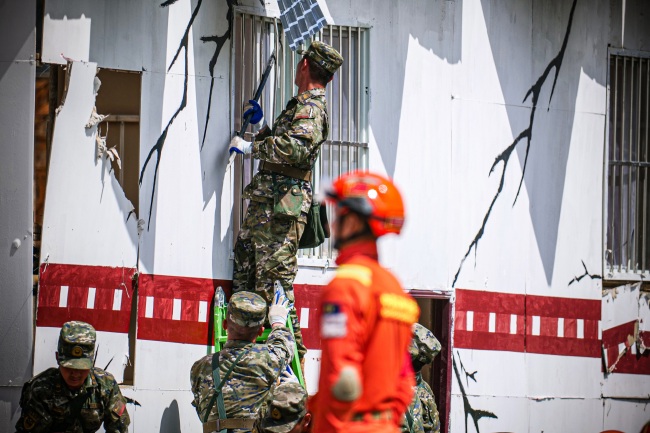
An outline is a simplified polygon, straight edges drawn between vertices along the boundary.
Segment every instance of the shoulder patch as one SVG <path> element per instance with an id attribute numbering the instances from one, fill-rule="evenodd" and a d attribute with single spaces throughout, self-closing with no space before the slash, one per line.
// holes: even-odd
<path id="1" fill-rule="evenodd" d="M 325 303 L 322 308 L 321 325 L 321 338 L 339 338 L 347 336 L 347 314 L 341 311 L 340 305 L 335 303 Z"/>
<path id="2" fill-rule="evenodd" d="M 366 266 L 354 264 L 346 264 L 339 266 L 334 277 L 337 278 L 352 279 L 367 287 L 371 286 L 372 280 L 372 270 Z"/>

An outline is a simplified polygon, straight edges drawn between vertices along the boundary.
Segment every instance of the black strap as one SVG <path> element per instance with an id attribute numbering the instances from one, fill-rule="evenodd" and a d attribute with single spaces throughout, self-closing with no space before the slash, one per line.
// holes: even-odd
<path id="1" fill-rule="evenodd" d="M 216 400 L 218 405 L 219 419 L 226 419 L 225 406 L 221 390 L 222 388 L 229 378 L 234 368 L 243 356 L 250 351 L 250 346 L 249 348 L 241 352 L 226 372 L 222 381 L 220 378 L 219 369 L 219 358 L 220 352 L 214 353 L 212 359 L 212 370 L 215 392 L 209 403 L 204 417 L 203 422 L 206 423 L 208 419 L 215 402 Z"/>

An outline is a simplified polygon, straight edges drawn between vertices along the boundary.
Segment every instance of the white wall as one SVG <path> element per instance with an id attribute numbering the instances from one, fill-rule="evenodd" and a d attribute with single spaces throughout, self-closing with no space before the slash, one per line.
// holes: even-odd
<path id="1" fill-rule="evenodd" d="M 35 76 L 35 2 L 1 2 L 0 7 L 0 35 L 3 42 L 0 47 L 0 100 L 3 108 L 0 121 L 0 211 L 2 215 L 0 227 L 0 274 L 2 278 L 2 301 L 0 305 L 0 431 L 11 431 L 19 415 L 18 403 L 22 386 L 32 375 L 33 321 L 32 271 L 33 245 L 32 241 L 34 118 Z"/>
<path id="2" fill-rule="evenodd" d="M 410 289 L 465 289 L 541 297 L 553 304 L 569 298 L 600 302 L 602 285 L 600 279 L 571 280 L 584 273 L 583 262 L 591 275 L 602 275 L 602 192 L 607 99 L 607 44 L 648 50 L 647 10 L 637 2 L 626 2 L 625 31 L 621 28 L 621 1 L 578 2 L 570 25 L 571 1 L 542 2 L 494 0 L 383 2 L 322 1 L 333 24 L 370 26 L 370 169 L 390 175 L 402 189 L 409 214 L 403 236 L 382 240 L 382 259 Z M 143 172 L 138 217 L 146 223 L 138 238 L 139 260 L 131 260 L 141 273 L 212 279 L 231 279 L 230 173 L 225 170 L 226 146 L 231 133 L 230 46 L 226 44 L 216 60 L 214 74 L 210 76 L 209 63 L 215 54 L 216 43 L 200 41 L 202 36 L 222 35 L 227 29 L 226 2 L 180 0 L 163 9 L 156 3 L 90 1 L 47 1 L 45 33 L 51 35 L 43 55 L 47 61 L 62 63 L 60 53 L 106 67 L 142 72 L 140 166 Z M 644 415 L 636 403 L 602 401 L 600 358 L 467 349 L 454 350 L 454 361 L 479 374 L 462 389 L 454 377 L 450 431 L 465 431 L 465 398 L 472 409 L 492 411 L 498 417 L 477 420 L 478 430 L 497 431 L 580 430 L 588 418 L 588 431 L 607 428 L 636 429 Z M 189 362 L 202 353 L 201 346 L 138 342 L 135 386 L 127 392 L 145 403 L 135 411 L 134 427 L 150 424 L 156 432 L 164 419 L 180 427 L 196 424 L 192 408 L 187 406 Z M 180 372 L 178 381 L 168 378 L 162 383 L 150 372 L 151 358 L 164 359 L 164 371 Z M 325 284 L 331 273 L 302 269 L 296 282 Z M 258 1 L 246 0 L 241 7 L 262 10 Z M 531 135 L 530 148 L 525 140 L 514 142 L 526 130 Z M 162 149 L 144 164 L 157 142 Z M 626 417 L 610 413 L 620 409 Z M 201 146 L 207 122 L 207 138 Z"/>

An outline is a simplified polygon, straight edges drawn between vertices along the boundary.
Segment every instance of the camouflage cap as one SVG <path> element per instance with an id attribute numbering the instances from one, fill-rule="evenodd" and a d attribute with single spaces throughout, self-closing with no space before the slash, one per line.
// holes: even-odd
<path id="1" fill-rule="evenodd" d="M 96 338 L 96 331 L 90 324 L 79 321 L 71 321 L 65 323 L 62 327 L 60 333 L 57 350 L 58 356 L 58 363 L 60 366 L 74 369 L 90 369 L 93 365 L 94 353 Z"/>
<path id="2" fill-rule="evenodd" d="M 296 382 L 286 382 L 277 386 L 273 393 L 272 398 L 265 415 L 260 421 L 260 430 L 264 432 L 281 433 L 289 432 L 306 415 L 306 409 L 307 393 L 304 387 Z"/>
<path id="3" fill-rule="evenodd" d="M 441 345 L 440 343 L 430 330 L 418 323 L 415 323 L 412 328 L 413 336 L 409 349 L 412 359 L 416 360 L 423 364 L 427 364 L 433 361 L 433 359 L 441 352 Z"/>
<path id="4" fill-rule="evenodd" d="M 233 294 L 230 299 L 227 309 L 229 319 L 240 326 L 249 327 L 261 326 L 265 322 L 267 313 L 267 305 L 264 299 L 260 296 L 254 293 L 245 291 L 241 291 Z"/>
<path id="5" fill-rule="evenodd" d="M 309 58 L 314 61 L 333 75 L 342 64 L 344 59 L 339 52 L 329 45 L 320 41 L 314 41 L 307 50 L 296 50 L 297 53 Z"/>

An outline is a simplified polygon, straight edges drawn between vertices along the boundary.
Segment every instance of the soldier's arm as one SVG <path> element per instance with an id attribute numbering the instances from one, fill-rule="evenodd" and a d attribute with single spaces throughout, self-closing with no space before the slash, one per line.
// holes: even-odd
<path id="1" fill-rule="evenodd" d="M 194 397 L 193 398 L 192 404 L 195 408 L 199 419 L 203 422 L 208 404 L 214 393 L 214 390 L 211 364 L 212 360 L 212 355 L 207 355 L 194 363 L 191 369 L 190 378 L 192 392 Z M 213 409 L 216 409 L 216 404 Z"/>
<path id="2" fill-rule="evenodd" d="M 266 342 L 271 360 L 270 366 L 276 379 L 280 376 L 285 366 L 289 365 L 293 358 L 295 341 L 293 336 L 287 327 L 283 326 L 278 326 L 273 328 Z"/>
<path id="3" fill-rule="evenodd" d="M 111 374 L 106 372 L 104 377 L 98 378 L 101 387 L 105 387 L 109 391 L 104 414 L 104 428 L 107 433 L 127 433 L 130 422 L 130 418 L 126 406 L 126 400 L 122 395 L 118 385 L 114 378 Z"/>
<path id="4" fill-rule="evenodd" d="M 324 114 L 321 108 L 307 104 L 298 106 L 291 127 L 286 133 L 276 136 L 269 136 L 261 140 L 254 142 L 252 152 L 254 157 L 258 159 L 281 164 L 300 165 L 308 162 L 314 147 L 324 139 L 323 130 L 325 119 Z"/>
<path id="5" fill-rule="evenodd" d="M 16 424 L 16 432 L 21 433 L 48 433 L 53 420 L 48 411 L 40 400 L 38 389 L 34 389 L 31 381 L 24 384 L 20 399 L 21 415 Z"/>

